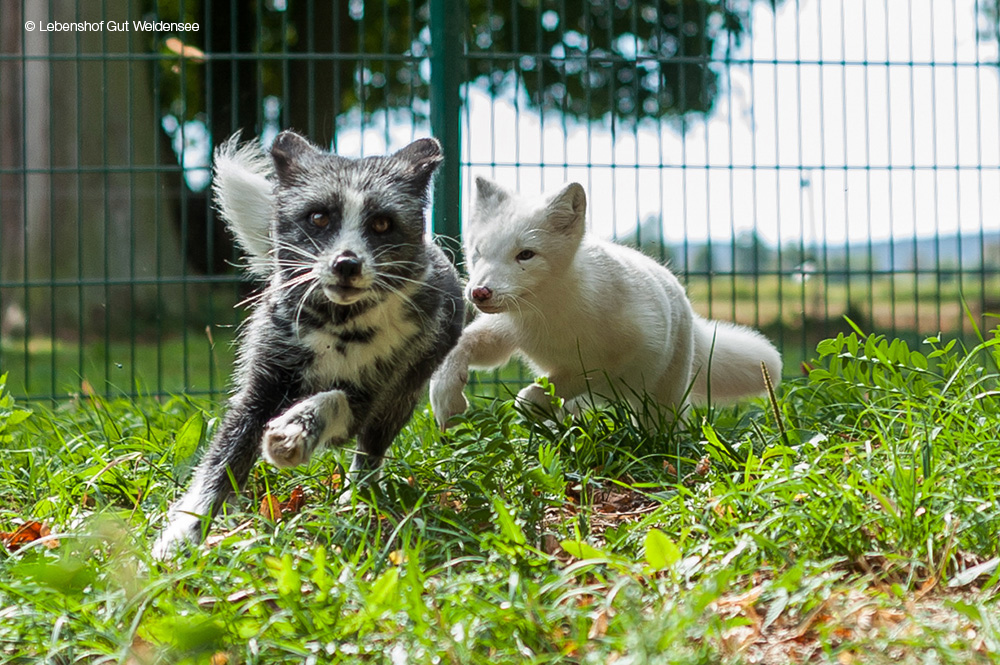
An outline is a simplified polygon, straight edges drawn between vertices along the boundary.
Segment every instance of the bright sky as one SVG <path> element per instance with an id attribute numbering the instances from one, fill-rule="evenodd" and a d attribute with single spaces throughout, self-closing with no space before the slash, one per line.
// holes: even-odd
<path id="1" fill-rule="evenodd" d="M 618 126 L 613 136 L 609 123 L 582 124 L 531 111 L 522 98 L 515 106 L 514 90 L 496 100 L 475 86 L 469 88 L 463 132 L 463 163 L 499 165 L 464 168 L 464 205 L 470 205 L 472 175 L 484 174 L 527 193 L 554 188 L 568 180 L 582 181 L 589 193 L 591 227 L 603 235 L 629 235 L 639 220 L 662 213 L 666 241 L 727 239 L 735 232 L 755 228 L 770 245 L 803 239 L 829 242 L 1000 229 L 1000 105 L 997 42 L 977 38 L 976 0 L 887 0 L 883 4 L 858 0 L 787 0 L 774 16 L 768 3 L 755 3 L 751 38 L 732 53 L 735 60 L 753 59 L 754 64 L 718 68 L 723 88 L 710 119 L 692 118 L 686 134 L 648 120 L 637 129 Z M 345 155 L 386 151 L 384 120 L 361 132 L 347 130 L 338 136 L 338 150 Z M 408 124 L 389 126 L 390 149 L 406 144 L 414 132 Z"/>

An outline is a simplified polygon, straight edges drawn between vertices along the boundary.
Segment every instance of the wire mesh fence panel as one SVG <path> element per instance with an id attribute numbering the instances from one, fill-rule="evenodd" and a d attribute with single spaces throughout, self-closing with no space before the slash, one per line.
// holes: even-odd
<path id="1" fill-rule="evenodd" d="M 521 191 L 538 192 L 570 179 L 584 183 L 589 193 L 591 231 L 641 248 L 681 273 L 698 312 L 762 328 L 784 351 L 787 373 L 795 375 L 821 338 L 850 328 L 846 316 L 863 330 L 899 336 L 913 342 L 940 331 L 972 339 L 976 327 L 993 326 L 986 315 L 998 309 L 999 212 L 996 4 L 969 2 L 585 3 L 534 4 L 530 19 L 505 7 L 509 21 L 486 29 L 487 22 L 470 19 L 469 59 L 485 73 L 466 92 L 464 151 L 467 192 L 472 175 L 483 173 Z"/>
<path id="2" fill-rule="evenodd" d="M 847 329 L 846 316 L 862 329 L 916 341 L 940 331 L 969 339 L 1000 310 L 1000 64 L 997 3 L 971 0 L 926 3 L 662 0 L 624 3 L 607 0 L 411 0 L 256 0 L 131 0 L 27 2 L 5 4 L 0 29 L 0 366 L 16 396 L 61 399 L 73 394 L 224 394 L 233 359 L 232 341 L 255 287 L 211 203 L 211 151 L 237 131 L 266 145 L 283 128 L 293 128 L 347 156 L 380 154 L 432 133 L 442 141 L 447 160 L 436 182 L 433 229 L 454 237 L 471 210 L 474 177 L 482 174 L 529 195 L 577 180 L 587 189 L 589 232 L 637 247 L 679 272 L 699 313 L 759 327 L 781 347 L 792 376 L 822 337 Z M 524 380 L 531 373 L 514 367 L 478 377 L 482 391 L 504 379 Z"/>
<path id="3" fill-rule="evenodd" d="M 428 132 L 426 8 L 410 2 L 276 2 L 111 0 L 101 3 L 67 0 L 50 3 L 18 2 L 5 5 L 0 53 L 3 135 L 3 205 L 0 216 L 0 306 L 3 316 L 0 364 L 14 393 L 39 398 L 62 398 L 72 394 L 223 393 L 234 361 L 231 343 L 246 309 L 236 306 L 258 288 L 238 269 L 241 259 L 211 204 L 211 150 L 236 132 L 267 145 L 280 129 L 293 126 L 319 143 L 351 156 L 383 153 Z"/>

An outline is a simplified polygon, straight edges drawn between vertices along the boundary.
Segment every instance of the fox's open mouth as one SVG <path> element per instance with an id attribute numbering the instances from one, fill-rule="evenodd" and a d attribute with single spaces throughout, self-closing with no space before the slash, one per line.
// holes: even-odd
<path id="1" fill-rule="evenodd" d="M 358 300 L 365 293 L 366 289 L 343 285 L 324 285 L 323 290 L 325 294 L 330 300 L 336 304 L 349 304 Z"/>
<path id="2" fill-rule="evenodd" d="M 481 312 L 486 313 L 497 313 L 502 312 L 504 308 L 495 303 L 474 303 L 475 307 L 477 307 Z"/>

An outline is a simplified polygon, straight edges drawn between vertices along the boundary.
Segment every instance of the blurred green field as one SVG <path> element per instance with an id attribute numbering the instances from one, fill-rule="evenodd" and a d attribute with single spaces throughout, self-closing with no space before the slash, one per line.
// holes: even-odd
<path id="1" fill-rule="evenodd" d="M 212 333 L 211 340 L 205 333 L 174 336 L 160 340 L 143 338 L 133 341 L 96 341 L 84 343 L 46 338 L 5 341 L 0 349 L 0 371 L 9 372 L 8 389 L 18 398 L 62 399 L 89 391 L 106 396 L 135 395 L 194 394 L 215 395 L 224 393 L 227 389 L 235 353 L 232 328 Z"/>

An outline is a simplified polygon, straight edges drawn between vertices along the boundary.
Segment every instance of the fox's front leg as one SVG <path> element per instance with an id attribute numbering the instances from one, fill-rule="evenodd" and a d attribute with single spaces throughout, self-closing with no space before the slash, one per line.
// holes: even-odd
<path id="1" fill-rule="evenodd" d="M 185 493 L 170 507 L 167 524 L 156 540 L 152 552 L 154 557 L 161 560 L 166 559 L 188 543 L 196 543 L 201 540 L 208 523 L 220 509 L 227 497 L 242 486 L 259 455 L 262 434 L 268 421 L 289 404 L 299 388 L 297 376 L 294 372 L 263 362 L 247 362 L 250 368 L 239 391 L 230 401 L 227 412 L 217 433 L 202 458 Z"/>
<path id="2" fill-rule="evenodd" d="M 258 456 L 261 437 L 266 422 L 275 409 L 249 402 L 238 394 L 231 404 L 218 434 L 212 442 L 198 466 L 191 482 L 184 494 L 169 510 L 167 524 L 156 540 L 152 552 L 154 557 L 161 560 L 168 558 L 187 543 L 196 543 L 200 541 L 209 521 L 219 510 L 227 497 L 242 486 Z"/>
<path id="3" fill-rule="evenodd" d="M 492 368 L 506 363 L 517 348 L 512 335 L 497 319 L 500 315 L 486 315 L 478 318 L 464 330 L 457 344 L 445 359 L 430 380 L 430 401 L 437 423 L 442 430 L 446 429 L 448 420 L 453 416 L 465 411 L 468 405 L 464 392 L 470 366 L 481 368 Z"/>
<path id="4" fill-rule="evenodd" d="M 277 468 L 284 468 L 306 463 L 317 449 L 331 442 L 341 442 L 348 439 L 353 418 L 346 393 L 342 390 L 332 390 L 316 394 L 297 403 L 268 422 L 263 434 L 262 451 L 264 458 Z"/>

